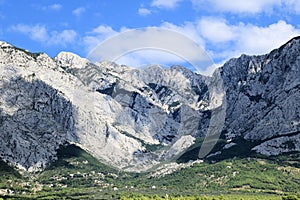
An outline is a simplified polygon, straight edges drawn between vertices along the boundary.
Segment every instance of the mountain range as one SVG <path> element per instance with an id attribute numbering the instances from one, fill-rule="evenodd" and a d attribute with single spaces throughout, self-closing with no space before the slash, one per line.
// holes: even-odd
<path id="1" fill-rule="evenodd" d="M 57 159 L 57 151 L 64 146 L 75 145 L 83 149 L 102 162 L 125 171 L 143 172 L 155 169 L 161 164 L 174 161 L 187 162 L 191 160 L 206 159 L 214 161 L 238 156 L 263 155 L 267 157 L 300 152 L 300 37 L 296 37 L 266 55 L 254 56 L 243 55 L 238 58 L 231 59 L 215 71 L 212 76 L 203 76 L 180 66 L 165 68 L 155 65 L 150 66 L 145 69 L 138 69 L 105 61 L 95 64 L 70 52 L 62 52 L 52 59 L 44 53 L 32 53 L 0 41 L 0 159 L 18 169 L 33 172 L 44 170 Z"/>

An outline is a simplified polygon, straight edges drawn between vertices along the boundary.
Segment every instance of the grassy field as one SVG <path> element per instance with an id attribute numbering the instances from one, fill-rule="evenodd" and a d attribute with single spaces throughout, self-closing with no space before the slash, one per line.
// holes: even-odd
<path id="1" fill-rule="evenodd" d="M 149 177 L 149 174 L 144 174 L 126 173 L 104 165 L 84 151 L 75 146 L 70 146 L 59 151 L 59 159 L 43 172 L 38 174 L 18 173 L 3 162 L 0 162 L 0 197 L 4 198 L 19 199 L 208 199 L 245 199 L 300 199 L 300 195 L 296 192 L 300 192 L 300 170 L 299 166 L 300 160 L 299 154 L 295 154 L 287 156 L 275 157 L 270 159 L 258 158 L 243 158 L 229 159 L 214 163 L 209 163 L 205 162 L 178 171 L 172 174 L 157 178 Z"/>
<path id="2" fill-rule="evenodd" d="M 296 196 L 289 196 L 269 195 L 266 194 L 264 195 L 259 195 L 253 194 L 255 195 L 239 194 L 233 194 L 229 195 L 208 196 L 203 195 L 201 196 L 197 195 L 191 196 L 168 196 L 170 195 L 163 196 L 153 195 L 155 196 L 135 195 L 123 196 L 119 199 L 127 200 L 136 199 L 150 200 L 153 199 L 162 200 L 166 199 L 175 200 L 281 200 L 287 198 L 293 199 L 294 198 L 299 198 Z"/>

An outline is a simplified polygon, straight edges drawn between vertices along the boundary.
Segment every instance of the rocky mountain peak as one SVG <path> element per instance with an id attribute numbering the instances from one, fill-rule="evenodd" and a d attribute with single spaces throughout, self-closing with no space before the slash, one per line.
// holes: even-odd
<path id="1" fill-rule="evenodd" d="M 54 59 L 58 64 L 60 66 L 67 68 L 83 68 L 90 62 L 86 59 L 82 58 L 79 56 L 73 53 L 69 52 L 60 52 Z"/>
<path id="2" fill-rule="evenodd" d="M 13 47 L 13 46 L 7 43 L 8 42 L 0 41 L 0 48 L 2 48 Z"/>

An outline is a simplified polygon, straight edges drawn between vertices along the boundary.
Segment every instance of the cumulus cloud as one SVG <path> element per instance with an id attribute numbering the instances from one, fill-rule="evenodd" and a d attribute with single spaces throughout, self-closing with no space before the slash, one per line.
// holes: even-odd
<path id="1" fill-rule="evenodd" d="M 151 14 L 151 11 L 149 9 L 143 8 L 139 8 L 138 10 L 138 14 L 141 16 L 146 16 Z"/>
<path id="2" fill-rule="evenodd" d="M 64 30 L 60 32 L 56 31 L 51 31 L 49 39 L 48 44 L 55 45 L 65 45 L 69 43 L 73 43 L 74 42 L 77 35 L 77 33 L 73 30 Z"/>
<path id="3" fill-rule="evenodd" d="M 295 12 L 298 14 L 300 13 L 300 1 L 298 0 L 287 0 L 283 2 L 285 3 L 285 4 L 290 11 Z"/>
<path id="4" fill-rule="evenodd" d="M 249 13 L 253 14 L 272 10 L 273 7 L 280 6 L 282 2 L 281 0 L 249 0 L 241 1 L 223 0 L 192 0 L 193 5 L 197 8 L 200 9 L 212 9 L 216 11 L 230 12 L 233 13 Z"/>
<path id="5" fill-rule="evenodd" d="M 62 5 L 60 4 L 53 4 L 49 6 L 49 9 L 56 10 L 57 11 L 61 9 L 62 7 Z"/>
<path id="6" fill-rule="evenodd" d="M 10 30 L 17 32 L 19 32 L 23 34 L 27 35 L 33 40 L 41 42 L 46 41 L 48 38 L 48 34 L 46 29 L 45 26 L 41 25 L 36 25 L 32 26 L 23 24 L 16 24 L 18 25 L 11 26 Z"/>
<path id="7" fill-rule="evenodd" d="M 300 34 L 300 30 L 290 24 L 288 24 L 284 21 L 279 21 L 275 23 L 271 24 L 267 26 L 257 26 L 249 23 L 249 24 L 240 23 L 236 24 L 229 24 L 226 20 L 222 19 L 214 18 L 203 18 L 198 22 L 198 26 L 200 34 L 205 38 L 210 45 L 211 53 L 215 59 L 227 59 L 233 56 L 238 56 L 243 53 L 248 54 L 264 54 L 278 47 L 286 42 L 290 39 Z"/>
<path id="8" fill-rule="evenodd" d="M 74 30 L 52 31 L 49 32 L 45 26 L 43 25 L 38 25 L 40 24 L 34 25 L 18 24 L 10 27 L 10 30 L 16 32 L 21 33 L 28 36 L 33 40 L 35 41 L 42 42 L 47 45 L 61 45 L 63 46 L 69 43 L 70 43 L 74 42 L 75 38 L 76 38 L 77 34 Z"/>
<path id="9" fill-rule="evenodd" d="M 286 42 L 290 39 L 300 34 L 300 29 L 297 29 L 291 25 L 286 23 L 285 21 L 278 21 L 278 22 L 265 27 L 259 27 L 252 25 L 242 25 L 240 31 L 239 37 L 237 39 L 237 46 L 240 46 L 241 51 L 246 51 L 250 53 L 255 54 L 266 53 L 279 46 Z"/>
<path id="10" fill-rule="evenodd" d="M 153 0 L 151 4 L 151 6 L 161 8 L 172 9 L 176 7 L 180 1 L 183 1 L 181 0 Z"/>
<path id="11" fill-rule="evenodd" d="M 248 14 L 252 15 L 262 13 L 270 13 L 277 9 L 289 11 L 298 14 L 300 13 L 300 0 L 242 0 L 238 1 L 226 0 L 190 0 L 193 5 L 195 9 L 216 12 L 221 12 L 237 14 Z M 173 9 L 177 7 L 179 3 L 184 0 L 152 0 L 151 6 L 161 8 L 169 9 Z"/>
<path id="12" fill-rule="evenodd" d="M 84 7 L 79 7 L 75 9 L 72 11 L 73 14 L 78 17 L 82 15 L 86 10 Z"/>
<path id="13" fill-rule="evenodd" d="M 228 25 L 227 24 L 225 20 L 221 19 L 211 18 L 203 18 L 199 21 L 198 25 L 198 29 L 200 33 L 203 37 L 211 42 L 227 42 L 232 40 L 235 39 L 236 35 L 233 29 Z"/>
<path id="14" fill-rule="evenodd" d="M 62 9 L 64 7 L 60 4 L 56 3 L 54 4 L 48 5 L 46 6 L 38 7 L 38 9 L 45 10 L 49 10 L 58 11 Z"/>

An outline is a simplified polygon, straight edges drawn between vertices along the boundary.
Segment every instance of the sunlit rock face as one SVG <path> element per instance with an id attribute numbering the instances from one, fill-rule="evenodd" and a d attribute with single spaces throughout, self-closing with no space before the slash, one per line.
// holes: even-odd
<path id="1" fill-rule="evenodd" d="M 228 61 L 210 77 L 200 75 L 179 66 L 175 66 L 165 69 L 155 65 L 142 70 L 109 62 L 93 63 L 72 53 L 63 52 L 53 59 L 42 53 L 31 53 L 15 47 L 4 42 L 0 42 L 0 158 L 18 168 L 30 171 L 41 171 L 57 158 L 56 151 L 63 145 L 76 144 L 103 162 L 127 171 L 142 171 L 149 170 L 159 164 L 175 160 L 179 157 L 195 143 L 197 138 L 204 138 L 211 130 L 220 131 L 220 137 L 227 142 L 207 156 L 222 155 L 232 148 L 245 147 L 247 151 L 270 155 L 299 151 L 300 107 L 300 38 L 295 38 L 280 48 L 262 56 L 243 56 Z M 224 124 L 221 119 L 224 114 L 225 120 Z M 213 128 L 216 124 L 220 129 Z M 218 114 L 223 109 L 222 115 Z"/>
<path id="2" fill-rule="evenodd" d="M 206 131 L 199 129 L 200 120 L 203 128 L 208 125 L 209 120 L 208 116 L 209 96 L 206 84 L 207 79 L 181 67 L 175 66 L 165 70 L 159 66 L 150 66 L 144 70 L 135 69 L 106 62 L 93 64 L 88 61 L 72 53 L 63 52 L 53 59 L 42 53 L 34 54 L 2 42 L 0 50 L 1 56 L 0 107 L 1 115 L 0 126 L 2 143 L 0 149 L 1 159 L 21 169 L 32 171 L 42 170 L 57 158 L 56 151 L 62 145 L 73 143 L 84 149 L 103 162 L 125 170 L 145 171 L 162 162 L 175 159 L 194 143 L 196 137 L 204 136 Z"/>

